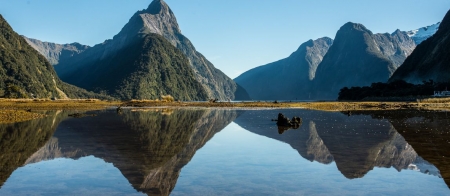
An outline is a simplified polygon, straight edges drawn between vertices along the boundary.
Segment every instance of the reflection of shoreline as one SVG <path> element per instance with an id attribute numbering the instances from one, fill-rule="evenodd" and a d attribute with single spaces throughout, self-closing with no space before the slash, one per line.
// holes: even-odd
<path id="1" fill-rule="evenodd" d="M 388 121 L 372 119 L 370 116 L 355 116 L 349 117 L 340 113 L 301 110 L 279 110 L 275 111 L 247 112 L 235 120 L 238 125 L 251 132 L 281 141 L 290 144 L 304 158 L 311 161 L 316 161 L 323 164 L 328 164 L 335 161 L 338 168 L 344 176 L 350 179 L 362 177 L 375 167 L 383 167 L 387 168 L 394 167 L 398 171 L 405 169 L 412 169 L 410 165 L 418 165 L 418 167 L 427 167 L 437 173 L 439 172 L 433 165 L 422 162 L 413 148 L 405 140 L 392 126 Z M 298 130 L 286 133 L 283 135 L 278 135 L 275 129 L 265 121 L 280 112 L 296 115 L 303 117 L 304 122 L 309 122 L 309 127 L 305 124 Z M 424 173 L 422 169 L 420 171 Z"/>

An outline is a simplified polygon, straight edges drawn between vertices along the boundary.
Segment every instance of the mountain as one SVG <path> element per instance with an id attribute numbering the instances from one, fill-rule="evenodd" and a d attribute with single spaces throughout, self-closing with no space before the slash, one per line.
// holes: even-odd
<path id="1" fill-rule="evenodd" d="M 407 31 L 408 36 L 412 38 L 418 46 L 418 44 L 419 44 L 430 37 L 436 33 L 439 28 L 440 24 L 440 22 L 437 23 L 426 27 L 424 27 L 409 31 Z"/>
<path id="2" fill-rule="evenodd" d="M 82 59 L 83 67 L 79 67 L 68 75 L 61 75 L 66 81 L 80 87 L 110 95 L 118 98 L 127 100 L 132 99 L 158 99 L 162 95 L 171 95 L 178 100 L 205 100 L 209 98 L 206 92 L 200 83 L 195 78 L 195 76 L 189 64 L 189 60 L 176 48 L 161 36 L 156 34 L 142 34 L 127 41 L 127 45 L 112 53 L 106 53 L 103 58 L 97 59 L 93 61 Z M 104 51 L 109 49 L 96 46 L 91 49 L 94 50 L 100 49 Z M 90 53 L 90 48 L 86 52 L 78 55 L 82 57 Z"/>
<path id="3" fill-rule="evenodd" d="M 90 46 L 84 45 L 78 43 L 64 44 L 57 44 L 49 42 L 43 42 L 39 40 L 25 37 L 26 36 L 22 36 L 33 48 L 46 57 L 49 62 L 53 65 L 57 64 L 61 61 L 67 60 L 75 55 L 80 53 L 84 51 L 89 48 L 90 48 Z"/>
<path id="4" fill-rule="evenodd" d="M 27 43 L 25 39 L 17 34 L 11 27 L 4 18 L 0 14 L 0 97 L 17 98 L 66 98 L 99 98 L 106 99 L 109 97 L 95 94 L 71 85 L 69 85 L 61 81 L 56 74 L 52 65 L 40 54 Z"/>
<path id="5" fill-rule="evenodd" d="M 449 82 L 450 80 L 450 9 L 440 24 L 439 28 L 435 34 L 426 40 L 422 42 L 397 70 L 389 80 L 391 82 L 397 80 L 403 80 L 412 83 L 420 83 L 423 81 L 432 80 L 438 82 Z"/>
<path id="6" fill-rule="evenodd" d="M 188 96 L 174 97 L 178 99 L 203 100 L 210 98 L 217 98 L 222 100 L 233 99 L 249 99 L 248 94 L 233 81 L 222 72 L 214 67 L 202 54 L 198 52 L 188 38 L 183 35 L 179 27 L 175 16 L 167 4 L 161 0 L 154 0 L 147 9 L 135 13 L 119 33 L 111 40 L 107 40 L 103 43 L 94 46 L 77 55 L 75 55 L 67 61 L 60 61 L 55 67 L 56 72 L 65 81 L 77 85 L 91 88 L 98 91 L 108 91 L 111 93 L 116 93 L 111 91 L 115 86 L 108 88 L 85 82 L 78 78 L 80 73 L 90 70 L 93 72 L 97 72 L 101 75 L 89 76 L 106 79 L 98 83 L 108 83 L 116 79 L 102 76 L 103 71 L 98 71 L 97 65 L 98 61 L 107 66 L 108 62 L 114 62 L 113 67 L 127 67 L 133 64 L 130 52 L 126 49 L 130 44 L 135 43 L 136 37 L 145 37 L 145 35 L 154 34 L 161 36 L 169 43 L 182 52 L 187 58 L 187 62 L 196 81 L 200 83 L 204 90 L 192 88 L 193 91 L 200 91 L 197 97 Z M 190 76 L 191 74 L 187 72 L 178 76 L 170 76 L 179 78 L 181 81 L 173 80 L 167 86 L 175 87 L 182 84 L 181 77 L 186 77 L 191 80 Z M 135 84 L 143 88 L 154 83 L 153 78 L 148 77 Z M 178 55 L 178 53 L 167 53 L 160 52 L 161 56 L 168 60 L 166 57 L 173 57 Z M 113 58 L 120 59 L 127 57 L 128 61 L 118 62 L 110 60 Z M 130 96 L 133 98 L 152 98 L 153 96 Z M 154 74 L 163 70 L 161 69 L 152 70 Z M 147 53 L 142 47 L 138 53 Z M 159 90 L 163 84 L 156 82 Z M 167 90 L 175 93 L 176 89 Z M 123 90 L 117 87 L 114 91 Z M 206 91 L 206 96 L 203 96 L 203 91 Z M 180 95 L 186 93 L 179 91 Z M 157 89 L 153 92 L 160 93 Z M 120 96 L 120 98 L 129 98 L 125 97 Z"/>
<path id="7" fill-rule="evenodd" d="M 308 99 L 310 90 L 309 88 L 315 76 L 317 68 L 333 42 L 331 38 L 326 37 L 315 40 L 310 40 L 300 45 L 299 49 L 284 59 L 265 65 L 254 68 L 242 74 L 233 80 L 246 89 L 250 96 L 254 99 L 270 100 L 283 99 Z"/>
<path id="8" fill-rule="evenodd" d="M 391 34 L 374 34 L 361 24 L 353 23 L 349 22 L 342 26 L 337 33 L 333 44 L 328 51 L 319 65 L 316 72 L 316 77 L 313 83 L 313 88 L 315 91 L 315 99 L 336 99 L 339 91 L 342 87 L 363 86 L 367 86 L 375 82 L 386 82 L 396 69 L 403 61 L 415 48 L 415 43 L 406 33 L 398 30 Z"/>

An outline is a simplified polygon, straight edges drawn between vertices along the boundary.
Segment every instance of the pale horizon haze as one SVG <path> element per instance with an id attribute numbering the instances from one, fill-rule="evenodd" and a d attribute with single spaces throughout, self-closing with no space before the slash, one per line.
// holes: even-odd
<path id="1" fill-rule="evenodd" d="M 340 1 L 322 0 L 282 0 L 278 1 L 260 0 L 236 0 L 218 1 L 196 0 L 165 0 L 176 16 L 182 33 L 189 38 L 196 48 L 200 52 L 218 68 L 231 78 L 235 78 L 240 74 L 255 67 L 273 62 L 287 57 L 306 41 L 326 36 L 334 39 L 337 30 L 347 22 L 361 23 L 374 33 L 391 33 L 398 29 L 406 31 L 434 24 L 441 21 L 450 8 L 450 0 L 405 1 L 393 0 L 364 1 L 358 0 L 344 0 Z M 0 0 L 0 12 L 16 32 L 27 37 L 60 44 L 77 42 L 83 44 L 92 46 L 111 38 L 118 33 L 136 11 L 146 9 L 152 0 L 113 1 L 106 0 Z"/>

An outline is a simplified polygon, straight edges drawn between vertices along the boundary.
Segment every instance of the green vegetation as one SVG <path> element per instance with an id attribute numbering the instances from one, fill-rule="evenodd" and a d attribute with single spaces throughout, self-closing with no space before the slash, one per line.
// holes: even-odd
<path id="1" fill-rule="evenodd" d="M 73 62 L 74 64 L 65 64 L 66 67 L 79 66 L 80 68 L 68 74 L 63 74 L 62 78 L 66 81 L 77 86 L 100 93 L 108 94 L 116 98 L 124 100 L 139 99 L 158 99 L 163 95 L 170 95 L 179 100 L 206 100 L 207 96 L 206 92 L 198 81 L 196 80 L 188 60 L 183 53 L 172 45 L 160 35 L 154 34 L 149 34 L 142 37 L 133 38 L 128 45 L 116 52 L 110 52 L 109 55 L 101 59 L 89 58 L 89 49 L 85 54 L 81 53 L 87 57 L 81 62 Z M 95 47 L 91 50 L 101 50 Z"/>
<path id="2" fill-rule="evenodd" d="M 383 83 L 379 82 L 374 84 L 373 82 L 371 86 L 357 87 L 350 87 L 352 88 L 345 87 L 340 90 L 338 100 L 361 100 L 373 98 L 381 98 L 404 97 L 420 97 L 429 96 L 433 95 L 434 91 L 441 91 L 446 90 L 446 88 L 450 86 L 450 83 L 435 83 L 433 80 L 425 81 L 421 84 L 414 84 L 408 83 L 402 80 L 398 80 L 393 82 L 387 83 Z"/>
<path id="3" fill-rule="evenodd" d="M 110 97 L 95 94 L 71 85 L 66 84 L 61 81 L 56 74 L 51 64 L 41 55 L 28 44 L 23 37 L 19 36 L 0 15 L 0 98 L 94 98 L 109 99 Z"/>

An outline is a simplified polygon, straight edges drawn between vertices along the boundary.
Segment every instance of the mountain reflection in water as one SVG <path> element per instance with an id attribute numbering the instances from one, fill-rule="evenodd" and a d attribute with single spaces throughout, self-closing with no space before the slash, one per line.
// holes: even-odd
<path id="1" fill-rule="evenodd" d="M 28 154 L 22 154 L 17 151 L 12 151 L 6 154 L 20 156 L 21 161 L 14 164 L 5 172 L 2 171 L 2 183 L 6 180 L 13 170 L 23 165 L 58 158 L 68 158 L 75 159 L 92 155 L 111 163 L 119 170 L 136 190 L 144 192 L 150 195 L 168 195 L 175 185 L 182 167 L 188 163 L 198 149 L 233 120 L 237 117 L 237 112 L 232 110 L 205 110 L 191 109 L 187 110 L 141 110 L 135 111 L 125 110 L 119 115 L 112 111 L 99 111 L 96 117 L 86 117 L 78 119 L 72 118 L 60 122 L 56 132 L 49 127 L 52 121 L 48 119 L 34 120 L 27 131 L 37 134 L 34 124 L 45 124 L 43 129 L 49 132 L 39 137 L 26 138 L 25 136 L 17 139 L 16 143 L 25 149 L 30 140 L 34 140 Z M 16 130 L 14 135 L 21 133 L 22 129 L 15 129 L 18 125 L 7 125 L 12 126 L 1 130 L 1 133 L 7 133 L 11 130 Z M 1 159 L 5 162 L 19 158 L 14 158 Z M 1 141 L 6 146 L 12 142 Z M 57 117 L 67 116 L 68 112 Z M 2 148 L 2 151 L 14 148 Z"/>
<path id="2" fill-rule="evenodd" d="M 47 112 L 48 118 L 13 124 L 0 124 L 0 188 L 8 178 L 18 167 L 60 158 L 78 159 L 91 156 L 101 159 L 117 168 L 128 181 L 135 190 L 151 195 L 169 195 L 175 187 L 182 168 L 190 162 L 197 150 L 201 148 L 219 132 L 232 122 L 251 132 L 289 144 L 304 159 L 329 165 L 334 162 L 342 175 L 349 179 L 362 178 L 376 167 L 394 168 L 398 171 L 405 170 L 415 170 L 430 175 L 443 178 L 449 184 L 450 175 L 449 160 L 449 121 L 445 112 L 420 112 L 402 111 L 380 112 L 353 112 L 352 116 L 337 112 L 326 112 L 295 109 L 271 110 L 192 109 L 124 109 L 119 115 L 113 110 L 87 112 L 96 113 L 96 117 L 69 118 L 68 114 L 74 111 L 61 111 Z M 289 130 L 280 135 L 275 122 L 271 121 L 280 112 L 288 116 L 299 116 L 303 118 L 303 125 L 298 130 Z"/>
<path id="3" fill-rule="evenodd" d="M 354 115 L 350 117 L 343 113 L 333 112 L 327 112 L 304 110 L 285 110 L 277 111 L 273 110 L 264 110 L 260 111 L 247 111 L 234 121 L 236 123 L 243 128 L 254 133 L 278 140 L 289 144 L 305 159 L 325 164 L 329 164 L 334 161 L 339 171 L 346 177 L 350 179 L 361 178 L 375 167 L 383 167 L 388 168 L 393 167 L 399 171 L 403 169 L 412 169 L 438 176 L 440 176 L 439 170 L 419 156 L 413 147 L 406 142 L 402 135 L 398 133 L 392 124 L 387 119 L 374 119 L 369 115 Z M 289 116 L 301 116 L 303 119 L 303 126 L 298 130 L 291 130 L 281 135 L 276 132 L 276 125 L 269 120 L 278 113 L 281 112 Z"/>

